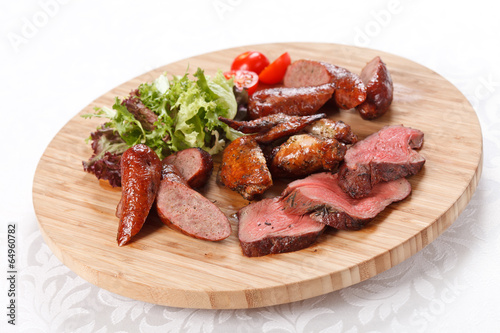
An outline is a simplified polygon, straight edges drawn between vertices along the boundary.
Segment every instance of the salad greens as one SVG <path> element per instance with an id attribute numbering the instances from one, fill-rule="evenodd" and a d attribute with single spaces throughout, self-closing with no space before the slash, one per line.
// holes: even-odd
<path id="1" fill-rule="evenodd" d="M 165 74 L 160 76 L 153 82 L 141 84 L 133 98 L 139 98 L 141 103 L 155 114 L 157 119 L 148 129 L 129 111 L 121 99 L 116 96 L 114 105 L 110 108 L 106 107 L 96 108 L 94 113 L 83 115 L 84 118 L 99 117 L 109 119 L 104 124 L 91 134 L 87 141 L 91 140 L 94 153 L 90 160 L 83 163 L 84 169 L 89 172 L 93 173 L 100 179 L 107 179 L 112 186 L 120 186 L 120 179 L 116 172 L 119 167 L 119 158 L 124 151 L 135 144 L 143 143 L 153 149 L 161 159 L 173 152 L 192 147 L 198 147 L 205 150 L 211 154 L 215 154 L 223 150 L 227 138 L 232 141 L 243 134 L 235 130 L 218 120 L 219 116 L 232 119 L 236 116 L 238 107 L 233 90 L 233 79 L 226 79 L 220 70 L 212 79 L 204 73 L 199 67 L 194 75 L 196 80 L 189 78 L 187 73 L 183 76 L 174 76 L 170 81 Z"/>

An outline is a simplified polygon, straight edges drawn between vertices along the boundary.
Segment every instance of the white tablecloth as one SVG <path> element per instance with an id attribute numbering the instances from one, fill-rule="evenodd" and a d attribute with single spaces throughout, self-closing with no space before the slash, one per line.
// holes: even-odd
<path id="1" fill-rule="evenodd" d="M 500 229 L 497 224 L 500 212 L 500 22 L 496 9 L 481 0 L 461 5 L 454 1 L 255 1 L 233 0 L 177 1 L 107 1 L 32 0 L 4 2 L 0 5 L 1 38 L 0 43 L 1 140 L 0 261 L 4 276 L 0 276 L 0 332 L 393 332 L 498 332 L 500 328 Z M 36 165 L 46 146 L 64 124 L 90 102 L 110 89 L 140 74 L 173 61 L 208 52 L 242 45 L 294 41 L 337 43 L 373 48 L 408 58 L 432 69 L 453 83 L 472 102 L 481 123 L 484 147 L 484 163 L 482 177 L 471 201 L 453 225 L 422 251 L 399 265 L 367 281 L 315 298 L 284 305 L 246 310 L 204 310 L 172 308 L 144 303 L 113 294 L 87 282 L 68 269 L 52 254 L 39 232 L 32 204 L 31 187 Z M 16 326 L 9 324 L 9 277 L 7 244 L 8 224 L 17 225 Z"/>

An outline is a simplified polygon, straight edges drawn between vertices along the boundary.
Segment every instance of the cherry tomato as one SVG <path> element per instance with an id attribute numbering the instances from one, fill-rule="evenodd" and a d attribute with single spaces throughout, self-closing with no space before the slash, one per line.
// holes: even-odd
<path id="1" fill-rule="evenodd" d="M 275 84 L 281 82 L 283 79 L 287 69 L 291 62 L 291 59 L 287 51 L 280 56 L 264 69 L 259 75 L 259 80 L 266 84 Z"/>
<path id="2" fill-rule="evenodd" d="M 237 56 L 232 63 L 231 70 L 244 70 L 254 72 L 260 74 L 263 69 L 268 66 L 270 62 L 267 57 L 263 54 L 259 52 L 255 51 L 247 51 Z"/>
<path id="3" fill-rule="evenodd" d="M 233 77 L 234 85 L 240 89 L 246 89 L 249 96 L 253 94 L 256 90 L 258 85 L 259 79 L 258 75 L 254 72 L 243 70 L 234 70 L 223 73 L 227 80 Z"/>

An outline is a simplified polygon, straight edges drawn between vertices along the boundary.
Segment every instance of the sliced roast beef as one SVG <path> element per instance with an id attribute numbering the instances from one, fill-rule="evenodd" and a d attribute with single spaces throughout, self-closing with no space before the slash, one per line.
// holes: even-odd
<path id="1" fill-rule="evenodd" d="M 156 207 L 158 215 L 163 223 L 188 235 L 200 239 L 212 241 L 218 241 L 227 238 L 231 233 L 231 229 L 230 222 L 222 211 L 213 203 L 208 199 L 188 186 L 185 180 L 174 165 L 163 164 L 162 174 L 162 178 L 156 199 Z"/>
<path id="2" fill-rule="evenodd" d="M 289 214 L 283 210 L 283 203 L 277 198 L 265 199 L 251 204 L 243 208 L 238 211 L 239 225 L 238 235 L 243 254 L 250 257 L 262 256 L 272 254 L 296 251 L 307 247 L 313 244 L 326 227 L 325 224 L 316 222 L 308 215 L 299 215 Z"/>
<path id="3" fill-rule="evenodd" d="M 213 160 L 211 155 L 207 152 L 200 148 L 188 148 L 174 153 L 164 158 L 162 162 L 164 164 L 171 164 L 175 165 L 181 174 L 192 188 L 198 188 L 205 185 L 213 172 Z"/>
<path id="4" fill-rule="evenodd" d="M 282 194 L 282 202 L 285 209 L 281 214 L 308 215 L 314 220 L 338 229 L 349 230 L 358 230 L 372 220 L 391 203 L 402 200 L 411 193 L 411 185 L 404 177 L 393 181 L 380 183 L 374 186 L 369 196 L 361 199 L 355 199 L 346 194 L 338 185 L 338 174 L 324 172 L 312 175 L 303 179 L 291 182 Z"/>
<path id="5" fill-rule="evenodd" d="M 347 150 L 344 159 L 344 163 L 339 170 L 339 184 L 341 188 L 353 198 L 361 198 L 368 195 L 374 185 L 380 182 L 393 180 L 413 175 L 417 173 L 422 167 L 425 162 L 425 158 L 413 149 L 418 149 L 422 146 L 424 133 L 419 130 L 399 125 L 394 126 L 386 126 L 379 131 L 358 142 Z"/>

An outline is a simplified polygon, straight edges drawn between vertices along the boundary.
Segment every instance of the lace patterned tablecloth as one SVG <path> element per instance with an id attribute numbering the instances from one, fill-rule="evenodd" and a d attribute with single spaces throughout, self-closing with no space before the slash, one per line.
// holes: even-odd
<path id="1" fill-rule="evenodd" d="M 266 1 L 224 0 L 159 2 L 39 0 L 0 4 L 1 39 L 2 145 L 0 219 L 0 261 L 5 275 L 1 277 L 0 332 L 353 332 L 498 332 L 500 325 L 498 306 L 500 302 L 500 229 L 497 224 L 500 213 L 500 65 L 499 20 L 486 1 L 476 1 L 465 6 L 451 1 L 374 1 L 366 2 L 308 1 Z M 432 69 L 453 83 L 470 101 L 476 111 L 482 127 L 484 159 L 482 176 L 476 191 L 467 207 L 451 227 L 419 253 L 395 267 L 361 283 L 318 297 L 284 305 L 244 310 L 200 310 L 165 307 L 128 299 L 99 288 L 80 278 L 57 259 L 41 237 L 32 205 L 31 187 L 36 165 L 46 146 L 62 126 L 89 102 L 115 86 L 153 68 L 194 55 L 241 45 L 289 41 L 303 41 L 337 43 L 373 48 L 408 58 Z M 15 325 L 9 324 L 9 278 L 7 238 L 9 224 L 16 224 L 16 242 Z"/>

